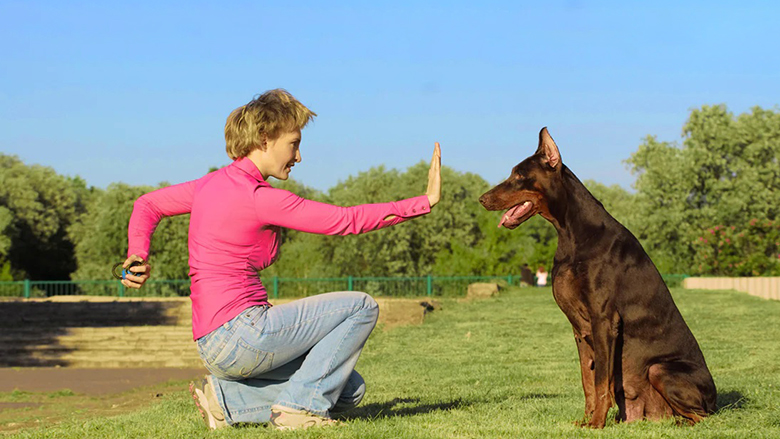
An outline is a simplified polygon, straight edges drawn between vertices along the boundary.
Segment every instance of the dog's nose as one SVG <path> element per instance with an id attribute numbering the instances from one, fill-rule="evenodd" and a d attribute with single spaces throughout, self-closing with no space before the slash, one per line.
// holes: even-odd
<path id="1" fill-rule="evenodd" d="M 486 195 L 488 194 L 484 194 L 479 197 L 479 202 L 484 206 L 486 205 L 487 199 Z"/>

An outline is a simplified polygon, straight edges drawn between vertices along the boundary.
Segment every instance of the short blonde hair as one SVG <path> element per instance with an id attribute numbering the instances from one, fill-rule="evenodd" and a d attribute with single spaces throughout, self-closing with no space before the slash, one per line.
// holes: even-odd
<path id="1" fill-rule="evenodd" d="M 228 116 L 225 128 L 226 151 L 229 157 L 234 160 L 246 156 L 256 148 L 265 149 L 264 141 L 276 139 L 284 133 L 303 129 L 316 115 L 284 89 L 274 89 L 257 96 L 247 104 L 236 109 Z"/>

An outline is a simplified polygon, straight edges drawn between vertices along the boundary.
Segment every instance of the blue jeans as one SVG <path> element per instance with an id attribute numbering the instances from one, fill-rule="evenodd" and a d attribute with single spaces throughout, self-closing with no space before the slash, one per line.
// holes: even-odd
<path id="1" fill-rule="evenodd" d="M 199 353 L 212 377 L 218 400 L 228 423 L 264 423 L 270 420 L 270 407 L 275 404 L 324 416 L 356 406 L 365 394 L 365 383 L 354 368 L 364 345 L 379 318 L 377 302 L 367 294 L 359 292 L 335 292 L 310 297 L 273 307 L 256 306 L 248 308 L 236 317 L 197 341 Z"/>

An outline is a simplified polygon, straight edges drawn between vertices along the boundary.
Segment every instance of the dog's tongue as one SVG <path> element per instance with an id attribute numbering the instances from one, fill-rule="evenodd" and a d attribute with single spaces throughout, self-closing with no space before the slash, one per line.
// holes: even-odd
<path id="1" fill-rule="evenodd" d="M 509 209 L 503 216 L 498 226 L 501 227 L 506 224 L 513 225 L 519 222 L 519 218 L 526 214 L 533 204 L 527 201 Z"/>

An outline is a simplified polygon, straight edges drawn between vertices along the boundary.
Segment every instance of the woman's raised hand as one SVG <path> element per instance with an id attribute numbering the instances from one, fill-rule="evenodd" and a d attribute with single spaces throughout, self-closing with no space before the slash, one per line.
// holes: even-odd
<path id="1" fill-rule="evenodd" d="M 435 144 L 428 177 L 428 186 L 426 192 L 431 208 L 440 201 L 441 195 L 441 151 L 439 143 L 437 141 Z"/>

